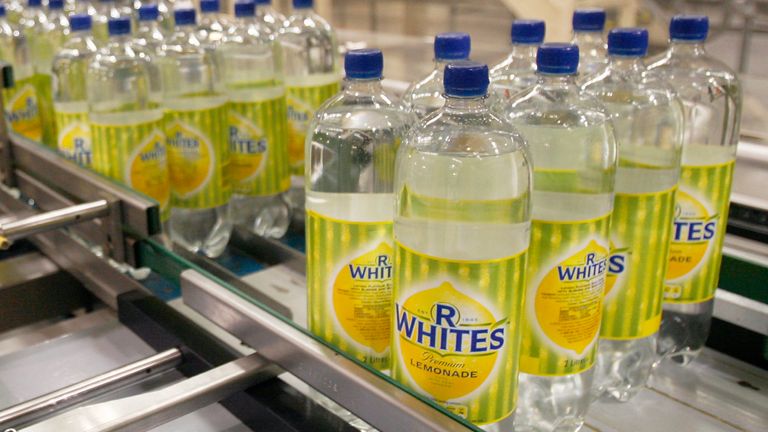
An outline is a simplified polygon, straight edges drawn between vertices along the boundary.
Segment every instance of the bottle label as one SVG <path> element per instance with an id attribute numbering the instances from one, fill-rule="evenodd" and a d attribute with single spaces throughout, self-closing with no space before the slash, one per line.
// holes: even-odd
<path id="1" fill-rule="evenodd" d="M 53 90 L 52 86 L 53 82 L 52 76 L 48 74 L 35 74 L 34 81 L 36 87 L 42 125 L 42 142 L 46 145 L 52 148 L 56 148 L 57 144 L 57 133 L 52 94 L 53 96 Z"/>
<path id="2" fill-rule="evenodd" d="M 113 125 L 92 122 L 90 127 L 93 153 L 93 167 L 96 171 L 119 181 L 157 201 L 160 205 L 163 220 L 167 217 L 170 198 L 170 189 L 165 141 L 162 126 L 162 118 L 156 120 L 131 124 Z"/>
<path id="3" fill-rule="evenodd" d="M 202 209 L 217 207 L 226 204 L 229 200 L 231 192 L 229 165 L 229 146 L 227 134 L 227 106 L 223 104 L 215 108 L 185 111 L 177 110 L 166 111 L 165 131 L 167 138 L 168 160 L 172 190 L 172 206 L 181 208 Z"/>
<path id="4" fill-rule="evenodd" d="M 616 193 L 614 201 L 614 208 L 611 220 L 611 254 L 608 260 L 608 267 L 605 286 L 605 295 L 600 337 L 610 339 L 636 339 L 650 336 L 658 331 L 661 319 L 664 279 L 668 254 L 676 187 L 660 192 L 640 194 Z"/>
<path id="5" fill-rule="evenodd" d="M 664 301 L 672 303 L 690 303 L 706 301 L 713 298 L 718 281 L 724 237 L 727 222 L 734 161 L 722 164 L 707 166 L 683 166 L 681 172 L 680 187 L 676 199 L 668 268 L 664 290 Z"/>
<path id="6" fill-rule="evenodd" d="M 92 153 L 90 128 L 88 122 L 88 114 L 84 112 L 67 112 L 56 110 L 55 116 L 58 132 L 57 147 L 61 155 L 67 159 L 85 167 L 90 167 L 92 163 Z"/>
<path id="7" fill-rule="evenodd" d="M 329 75 L 333 81 L 321 85 L 305 86 L 296 86 L 288 84 L 286 87 L 287 97 L 288 137 L 289 160 L 292 174 L 300 176 L 304 176 L 305 141 L 308 126 L 316 111 L 322 103 L 340 91 L 340 84 L 338 78 L 334 75 Z"/>
<path id="8" fill-rule="evenodd" d="M 40 110 L 40 104 L 36 87 L 34 84 L 34 77 L 30 77 L 25 79 L 17 81 L 14 87 L 3 90 L 3 97 L 5 101 L 5 113 L 6 119 L 12 131 L 31 140 L 38 142 L 42 142 L 43 130 L 43 125 Z"/>
<path id="9" fill-rule="evenodd" d="M 366 223 L 336 220 L 307 210 L 307 276 L 309 303 L 309 314 L 308 323 L 310 331 L 362 362 L 378 369 L 388 369 L 390 359 L 390 340 L 392 280 L 392 222 Z"/>
<path id="10" fill-rule="evenodd" d="M 428 396 L 455 414 L 479 425 L 496 422 L 510 415 L 516 406 L 518 363 L 525 284 L 526 252 L 495 260 L 473 261 L 450 260 L 421 254 L 397 243 L 395 255 L 396 263 L 394 297 L 395 318 L 393 340 L 394 359 L 392 363 L 392 377 Z"/>
<path id="11" fill-rule="evenodd" d="M 285 96 L 272 99 L 249 103 L 231 102 L 229 106 L 229 128 L 228 132 L 230 149 L 230 169 L 233 187 L 233 191 L 244 195 L 257 196 L 274 195 L 288 190 L 290 186 L 290 177 L 287 144 L 287 125 Z"/>
<path id="12" fill-rule="evenodd" d="M 609 245 L 608 240 L 609 214 L 597 219 L 571 222 L 533 221 L 528 272 L 528 285 L 521 357 L 521 372 L 542 376 L 559 376 L 579 373 L 590 368 L 595 360 L 608 261 Z"/>

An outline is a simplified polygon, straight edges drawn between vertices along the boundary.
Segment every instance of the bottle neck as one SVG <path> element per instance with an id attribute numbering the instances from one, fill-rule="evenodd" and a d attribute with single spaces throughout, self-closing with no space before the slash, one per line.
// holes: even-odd
<path id="1" fill-rule="evenodd" d="M 613 70 L 625 73 L 640 73 L 644 72 L 646 68 L 643 61 L 642 57 L 630 56 L 611 55 L 609 58 L 609 67 Z"/>
<path id="2" fill-rule="evenodd" d="M 312 7 L 306 7 L 304 8 L 298 8 L 294 9 L 294 14 L 295 16 L 304 17 L 312 15 L 314 11 Z"/>
<path id="3" fill-rule="evenodd" d="M 695 41 L 673 40 L 670 43 L 669 51 L 671 55 L 676 55 L 690 57 L 694 57 L 706 55 L 704 44 L 704 41 Z"/>
<path id="4" fill-rule="evenodd" d="M 603 31 L 574 31 L 574 38 L 573 42 L 580 46 L 592 45 L 599 44 L 603 44 Z"/>
<path id="5" fill-rule="evenodd" d="M 547 87 L 555 87 L 565 89 L 577 88 L 577 74 L 554 74 L 538 73 L 539 79 L 538 84 Z"/>
<path id="6" fill-rule="evenodd" d="M 486 102 L 486 96 L 461 97 L 445 94 L 444 96 L 446 100 L 444 106 L 447 111 L 453 111 L 477 113 L 487 111 L 488 109 Z"/>
<path id="7" fill-rule="evenodd" d="M 150 32 L 159 31 L 160 28 L 158 20 L 146 20 L 138 22 L 138 32 Z"/>
<path id="8" fill-rule="evenodd" d="M 510 56 L 514 58 L 518 58 L 535 59 L 537 54 L 539 44 L 534 44 L 512 43 L 512 50 Z"/>
<path id="9" fill-rule="evenodd" d="M 373 94 L 382 92 L 381 78 L 367 79 L 355 79 L 345 78 L 344 90 L 346 93 L 365 94 Z"/>

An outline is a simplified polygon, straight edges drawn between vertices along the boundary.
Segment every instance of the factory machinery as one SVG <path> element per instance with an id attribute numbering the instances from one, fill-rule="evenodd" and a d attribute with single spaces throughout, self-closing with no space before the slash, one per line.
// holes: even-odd
<path id="1" fill-rule="evenodd" d="M 323 431 L 327 430 L 442 431 L 480 430 L 333 349 L 306 331 L 306 293 L 301 219 L 282 241 L 262 239 L 237 228 L 225 254 L 216 261 L 175 248 L 162 241 L 159 206 L 154 201 L 66 160 L 48 148 L 8 132 L 2 124 L 0 132 L 0 431 L 249 431 Z M 768 148 L 747 138 L 740 145 L 723 268 L 715 306 L 715 321 L 709 345 L 696 362 L 685 368 L 669 362 L 660 364 L 647 388 L 628 404 L 594 403 L 584 429 L 599 431 L 768 431 L 768 189 Z M 396 90 L 404 83 L 387 83 Z"/>

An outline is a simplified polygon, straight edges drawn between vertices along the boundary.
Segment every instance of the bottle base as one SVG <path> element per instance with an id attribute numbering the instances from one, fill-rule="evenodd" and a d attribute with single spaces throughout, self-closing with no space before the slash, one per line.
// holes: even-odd
<path id="1" fill-rule="evenodd" d="M 595 385 L 593 396 L 605 401 L 620 402 L 626 402 L 632 399 L 646 384 L 652 372 L 654 366 L 658 361 L 657 352 L 657 333 L 646 338 L 627 340 L 619 340 L 601 339 L 599 343 L 596 371 Z"/>
<path id="2" fill-rule="evenodd" d="M 225 249 L 231 236 L 232 226 L 229 213 L 229 206 L 227 204 L 215 208 L 205 209 L 190 209 L 172 208 L 169 223 L 169 235 L 174 244 L 178 245 L 194 253 L 201 253 L 210 258 L 215 258 L 221 255 Z"/>
<path id="3" fill-rule="evenodd" d="M 233 196 L 230 202 L 230 212 L 233 223 L 246 229 L 262 237 L 277 238 L 283 237 L 287 231 L 291 221 L 291 209 L 284 193 L 270 196 L 249 196 L 237 195 Z"/>
<path id="4" fill-rule="evenodd" d="M 514 420 L 514 431 L 519 432 L 575 432 L 581 429 L 591 401 L 591 392 L 595 366 L 581 373 L 563 376 L 538 376 L 520 373 L 518 405 Z"/>
<path id="5" fill-rule="evenodd" d="M 665 303 L 659 332 L 658 353 L 662 358 L 671 360 L 682 365 L 687 365 L 695 359 L 704 347 L 709 334 L 714 303 L 714 298 L 704 302 L 683 304 Z"/>

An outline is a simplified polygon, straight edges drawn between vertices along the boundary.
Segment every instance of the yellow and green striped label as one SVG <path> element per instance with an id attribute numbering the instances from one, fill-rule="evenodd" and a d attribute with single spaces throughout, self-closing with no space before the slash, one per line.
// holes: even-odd
<path id="1" fill-rule="evenodd" d="M 609 213 L 597 219 L 562 222 L 534 220 L 532 224 L 532 233 L 528 265 L 528 283 L 520 366 L 521 373 L 543 376 L 558 376 L 578 373 L 590 368 L 595 360 L 601 317 L 609 250 Z"/>
<path id="2" fill-rule="evenodd" d="M 600 337 L 608 339 L 634 339 L 648 337 L 658 331 L 661 319 L 664 279 L 668 260 L 669 242 L 671 232 L 676 186 L 665 191 L 638 194 L 620 193 L 615 194 L 613 213 L 611 219 L 611 254 L 608 261 L 608 272 L 606 278 L 604 306 Z"/>
<path id="3" fill-rule="evenodd" d="M 392 222 L 375 222 L 371 223 L 336 220 L 308 210 L 306 228 L 308 304 L 308 327 L 313 333 L 362 362 L 378 369 L 388 369 L 390 360 L 390 341 L 392 274 Z"/>
<path id="4" fill-rule="evenodd" d="M 170 188 L 166 155 L 165 136 L 163 132 L 162 117 L 158 114 L 155 120 L 119 125 L 90 122 L 93 157 L 93 167 L 97 172 L 121 182 L 134 189 L 158 201 L 164 219 L 169 208 Z"/>
<path id="5" fill-rule="evenodd" d="M 194 110 L 167 110 L 165 117 L 165 133 L 167 137 L 168 159 L 172 192 L 172 206 L 181 208 L 202 209 L 217 207 L 228 203 L 231 193 L 231 187 L 229 167 L 229 145 L 227 133 L 228 123 L 228 116 L 226 103 L 213 108 Z"/>
<path id="6" fill-rule="evenodd" d="M 309 123 L 312 119 L 316 110 L 328 99 L 339 92 L 340 84 L 337 79 L 332 82 L 320 85 L 302 86 L 286 85 L 287 97 L 288 137 L 289 160 L 292 174 L 302 176 L 304 175 L 305 140 Z"/>
<path id="7" fill-rule="evenodd" d="M 711 299 L 717 286 L 725 231 L 727 222 L 734 161 L 730 161 L 722 164 L 703 166 L 683 166 L 676 200 L 675 211 L 664 296 L 664 301 L 672 303 L 692 303 L 705 301 Z"/>
<path id="8" fill-rule="evenodd" d="M 453 260 L 429 256 L 410 249 L 398 243 L 395 250 L 394 303 L 394 316 L 392 378 L 428 396 L 452 412 L 476 424 L 494 423 L 510 415 L 516 407 L 518 364 L 526 273 L 526 251 L 500 259 L 476 261 Z"/>
<path id="9" fill-rule="evenodd" d="M 249 103 L 231 102 L 229 106 L 229 122 L 230 168 L 233 191 L 240 194 L 254 196 L 263 196 L 274 195 L 288 190 L 290 186 L 290 175 L 288 158 L 286 104 L 284 94 L 277 98 Z"/>
<path id="10" fill-rule="evenodd" d="M 41 104 L 34 76 L 16 81 L 14 86 L 3 90 L 3 98 L 5 105 L 5 116 L 7 123 L 12 131 L 27 138 L 38 142 L 42 142 L 43 134 L 43 123 L 41 111 Z"/>
<path id="11" fill-rule="evenodd" d="M 55 118 L 58 132 L 57 143 L 57 147 L 60 154 L 67 159 L 85 167 L 90 167 L 92 163 L 92 152 L 90 128 L 88 122 L 88 116 L 87 112 L 68 112 L 55 110 Z"/>
<path id="12" fill-rule="evenodd" d="M 42 123 L 42 142 L 46 145 L 52 148 L 56 148 L 57 142 L 57 135 L 53 103 L 52 75 L 47 74 L 37 74 L 34 79 L 36 85 Z"/>

